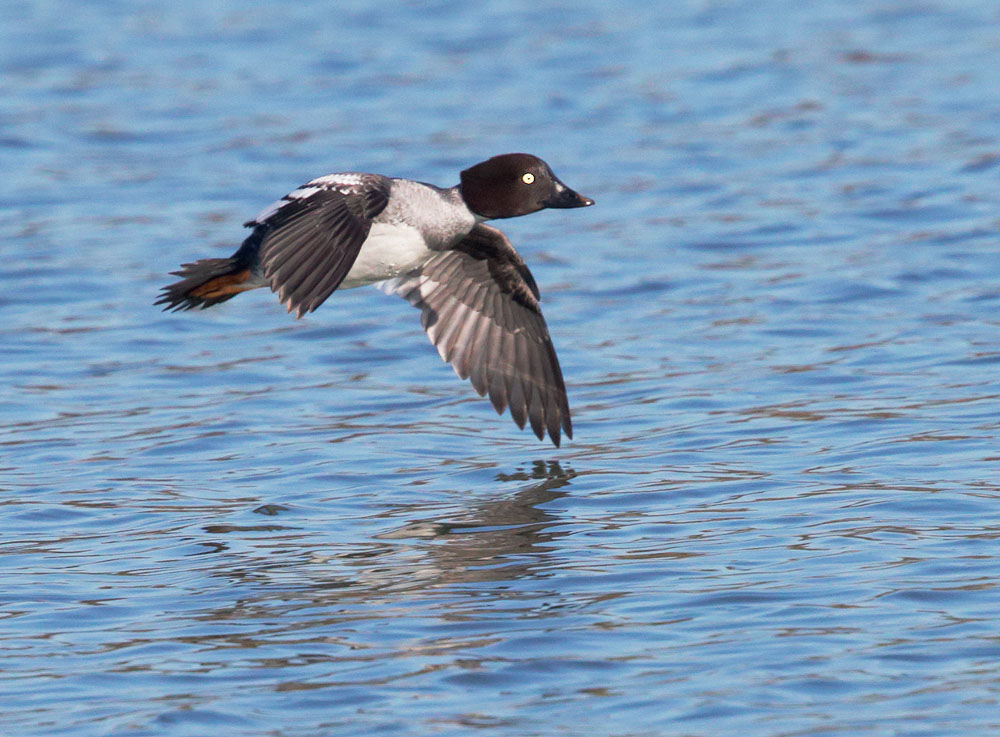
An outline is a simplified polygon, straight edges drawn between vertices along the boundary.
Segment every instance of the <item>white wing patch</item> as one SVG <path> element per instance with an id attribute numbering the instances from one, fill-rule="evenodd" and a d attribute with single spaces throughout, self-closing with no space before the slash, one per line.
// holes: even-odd
<path id="1" fill-rule="evenodd" d="M 303 186 L 312 186 L 328 188 L 343 188 L 354 189 L 363 183 L 363 175 L 356 173 L 336 173 L 319 177 L 312 180 Z"/>
<path id="2" fill-rule="evenodd" d="M 256 215 L 252 222 L 257 224 L 261 224 L 278 212 L 283 207 L 292 201 L 306 198 L 314 194 L 322 189 L 321 187 L 312 187 L 304 185 L 276 201 Z"/>
<path id="3" fill-rule="evenodd" d="M 316 178 L 294 190 L 270 205 L 253 218 L 250 224 L 261 224 L 273 216 L 290 202 L 307 198 L 320 191 L 334 189 L 345 195 L 357 192 L 364 182 L 362 175 L 354 173 L 337 173 Z"/>

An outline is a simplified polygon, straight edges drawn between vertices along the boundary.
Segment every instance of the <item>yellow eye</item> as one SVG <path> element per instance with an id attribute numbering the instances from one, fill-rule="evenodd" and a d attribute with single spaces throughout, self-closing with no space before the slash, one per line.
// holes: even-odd
<path id="1" fill-rule="evenodd" d="M 532 184 L 535 178 L 533 174 L 529 172 L 530 173 L 525 173 L 522 177 L 522 181 L 526 184 Z"/>

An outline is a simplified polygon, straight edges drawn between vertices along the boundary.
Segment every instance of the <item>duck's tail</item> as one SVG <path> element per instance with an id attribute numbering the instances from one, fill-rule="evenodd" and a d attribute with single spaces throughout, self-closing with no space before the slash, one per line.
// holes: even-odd
<path id="1" fill-rule="evenodd" d="M 198 307 L 206 308 L 225 301 L 239 293 L 260 286 L 252 282 L 251 269 L 235 257 L 204 259 L 182 265 L 181 269 L 170 273 L 183 279 L 162 288 L 159 298 L 154 304 L 165 304 L 164 310 L 186 310 Z"/>

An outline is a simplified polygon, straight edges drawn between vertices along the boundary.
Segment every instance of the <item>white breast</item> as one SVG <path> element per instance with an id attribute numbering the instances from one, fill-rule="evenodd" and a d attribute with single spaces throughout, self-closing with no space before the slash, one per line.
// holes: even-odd
<path id="1" fill-rule="evenodd" d="M 342 283 L 340 289 L 359 287 L 401 275 L 418 267 L 432 255 L 419 231 L 414 227 L 402 224 L 376 223 L 372 224 L 371 230 L 352 268 Z"/>

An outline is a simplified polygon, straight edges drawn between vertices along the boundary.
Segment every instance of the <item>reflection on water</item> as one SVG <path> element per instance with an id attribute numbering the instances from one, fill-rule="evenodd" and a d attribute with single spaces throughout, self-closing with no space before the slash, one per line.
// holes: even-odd
<path id="1" fill-rule="evenodd" d="M 996 7 L 984 1 L 865 6 L 836 2 L 574 4 L 572 10 L 514 2 L 378 8 L 360 0 L 328 6 L 60 4 L 37 0 L 0 29 L 0 418 L 0 734 L 18 736 L 440 734 L 746 735 L 995 734 L 998 724 L 996 505 L 1000 496 L 998 190 Z M 497 416 L 441 363 L 411 311 L 373 289 L 336 294 L 316 314 L 295 322 L 269 294 L 252 293 L 212 311 L 164 315 L 150 306 L 168 270 L 209 250 L 230 254 L 246 219 L 281 193 L 327 171 L 361 169 L 452 185 L 463 166 L 510 149 L 535 151 L 599 202 L 580 219 L 553 211 L 503 225 L 534 271 L 569 387 L 576 439 L 555 450 Z"/>
<path id="2" fill-rule="evenodd" d="M 545 505 L 565 496 L 567 492 L 559 490 L 570 485 L 575 473 L 564 470 L 559 463 L 536 461 L 530 473 L 498 474 L 497 481 L 506 484 L 521 482 L 537 482 L 508 496 L 483 502 L 465 511 L 460 516 L 441 519 L 411 520 L 401 527 L 379 535 L 382 540 L 405 540 L 418 539 L 434 543 L 425 549 L 428 559 L 422 562 L 419 572 L 413 572 L 423 586 L 489 581 L 515 580 L 545 568 L 545 553 L 557 535 L 549 530 L 559 519 L 547 511 Z"/>

